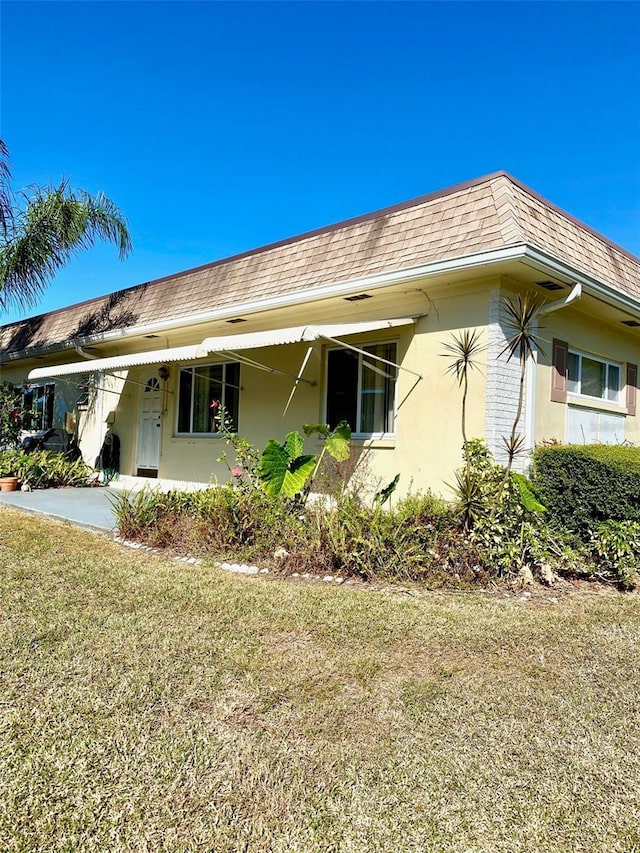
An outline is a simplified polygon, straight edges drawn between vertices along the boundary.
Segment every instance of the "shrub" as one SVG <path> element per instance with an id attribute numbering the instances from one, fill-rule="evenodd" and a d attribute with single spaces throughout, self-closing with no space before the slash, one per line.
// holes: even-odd
<path id="1" fill-rule="evenodd" d="M 197 493 L 143 491 L 133 494 L 120 493 L 113 501 L 120 535 L 158 547 L 187 548 L 192 552 L 220 559 L 227 556 L 273 566 L 275 550 L 283 547 L 287 554 L 277 562 L 282 570 L 325 574 L 339 572 L 369 579 L 418 580 L 434 585 L 474 581 L 483 571 L 476 547 L 458 528 L 450 505 L 430 495 L 412 495 L 400 501 L 394 509 L 387 510 L 379 503 L 373 507 L 364 505 L 352 494 L 345 494 L 336 501 L 320 500 L 303 507 L 297 501 L 269 495 L 261 489 L 248 490 L 222 485 Z"/>
<path id="2" fill-rule="evenodd" d="M 640 523 L 628 521 L 608 521 L 599 524 L 591 531 L 590 540 L 591 552 L 597 568 L 604 576 L 617 582 L 624 588 L 630 588 L 636 585 L 640 568 Z"/>
<path id="3" fill-rule="evenodd" d="M 591 528 L 603 521 L 640 521 L 640 448 L 601 445 L 569 446 L 538 447 L 534 453 L 532 474 L 533 482 L 542 502 L 553 510 L 550 514 L 555 522 L 586 536 Z"/>
<path id="4" fill-rule="evenodd" d="M 14 449 L 0 451 L 0 470 L 3 474 L 17 476 L 21 483 L 22 487 L 37 488 L 52 488 L 70 486 L 85 486 L 92 471 L 82 460 L 68 461 L 62 454 L 44 450 L 28 453 Z"/>
<path id="5" fill-rule="evenodd" d="M 258 489 L 240 489 L 228 484 L 196 492 L 172 491 L 165 493 L 145 489 L 133 494 L 123 492 L 114 497 L 113 504 L 119 531 L 124 537 L 145 542 L 153 546 L 194 549 L 199 553 L 219 557 L 233 554 L 246 559 L 253 559 L 259 556 L 272 556 L 277 546 L 294 550 L 299 539 L 303 537 L 301 519 L 293 511 L 293 505 L 277 497 L 272 497 Z"/>
<path id="6" fill-rule="evenodd" d="M 19 442 L 19 436 L 25 422 L 25 416 L 30 414 L 23 409 L 23 400 L 22 391 L 9 382 L 1 382 L 0 387 L 0 449 L 18 448 Z"/>

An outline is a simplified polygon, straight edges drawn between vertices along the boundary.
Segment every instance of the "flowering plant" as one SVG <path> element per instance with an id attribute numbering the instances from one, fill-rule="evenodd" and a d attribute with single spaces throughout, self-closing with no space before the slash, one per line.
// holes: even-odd
<path id="1" fill-rule="evenodd" d="M 22 391 L 7 381 L 0 384 L 0 449 L 18 448 L 20 441 L 20 432 L 24 427 L 25 419 L 30 413 L 24 409 Z"/>

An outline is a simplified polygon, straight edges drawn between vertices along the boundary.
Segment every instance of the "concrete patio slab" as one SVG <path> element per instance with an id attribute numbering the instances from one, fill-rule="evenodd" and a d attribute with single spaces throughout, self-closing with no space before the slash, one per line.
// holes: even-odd
<path id="1" fill-rule="evenodd" d="M 116 535 L 116 523 L 111 501 L 117 496 L 108 486 L 101 488 L 69 488 L 36 490 L 29 492 L 18 491 L 14 492 L 0 492 L 0 507 L 9 506 L 20 510 L 70 522 L 75 525 Z"/>

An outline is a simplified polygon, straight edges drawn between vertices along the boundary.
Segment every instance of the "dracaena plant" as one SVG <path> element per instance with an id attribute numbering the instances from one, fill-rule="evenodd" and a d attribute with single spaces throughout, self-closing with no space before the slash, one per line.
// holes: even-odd
<path id="1" fill-rule="evenodd" d="M 441 355 L 451 361 L 445 373 L 453 374 L 462 390 L 461 427 L 465 457 L 465 461 L 468 462 L 468 439 L 466 429 L 466 409 L 468 392 L 469 374 L 473 369 L 479 369 L 478 356 L 484 351 L 485 347 L 477 330 L 466 330 L 453 334 L 450 340 L 444 344 L 444 351 Z"/>

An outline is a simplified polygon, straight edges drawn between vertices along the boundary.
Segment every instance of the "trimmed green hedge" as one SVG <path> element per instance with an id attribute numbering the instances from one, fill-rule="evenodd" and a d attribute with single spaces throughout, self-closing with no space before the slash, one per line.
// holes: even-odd
<path id="1" fill-rule="evenodd" d="M 537 494 L 542 502 L 548 509 L 548 520 L 555 520 L 570 529 L 581 532 L 593 527 L 594 523 L 611 520 L 620 521 L 640 521 L 640 448 L 624 446 L 602 445 L 569 445 L 536 448 L 533 457 L 532 478 Z"/>

